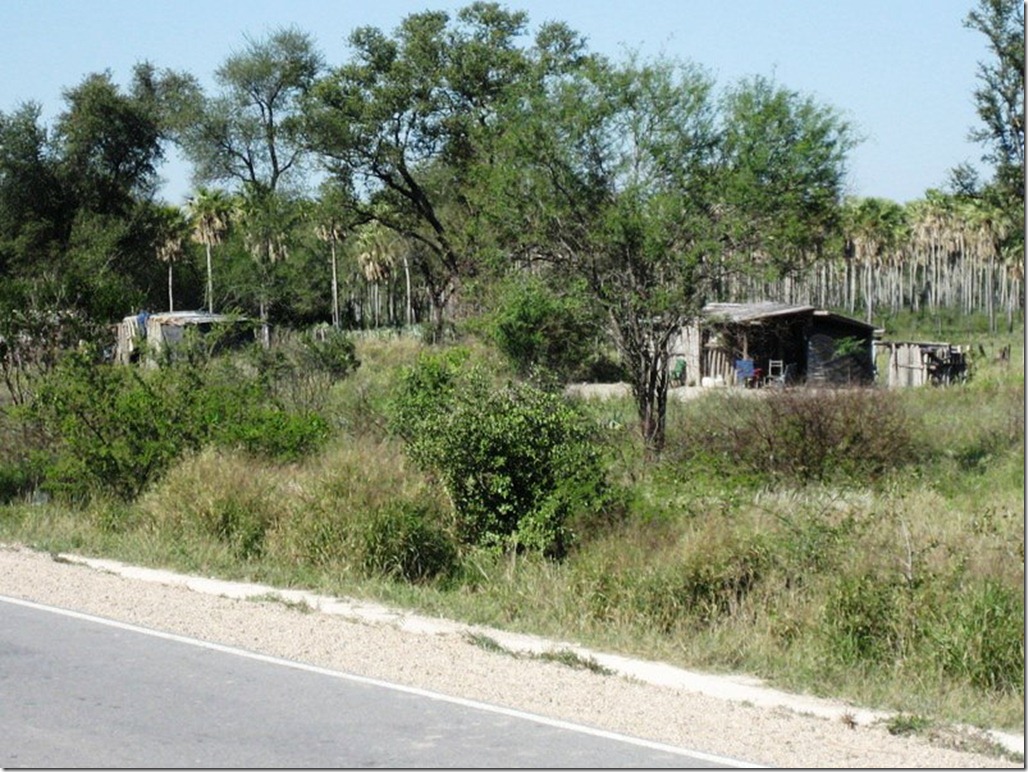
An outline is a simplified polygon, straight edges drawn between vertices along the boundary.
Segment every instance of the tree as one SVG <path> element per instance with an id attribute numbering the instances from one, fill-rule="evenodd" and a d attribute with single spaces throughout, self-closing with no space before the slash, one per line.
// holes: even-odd
<path id="1" fill-rule="evenodd" d="M 847 237 L 848 251 L 856 265 L 863 265 L 865 286 L 863 290 L 866 308 L 866 322 L 873 323 L 874 306 L 876 291 L 875 272 L 889 261 L 904 233 L 905 215 L 903 207 L 887 199 L 864 198 L 856 201 L 848 201 L 844 211 L 844 229 Z"/>
<path id="2" fill-rule="evenodd" d="M 1024 246 L 1025 180 L 1025 118 L 1024 105 L 1025 83 L 1025 39 L 1024 4 L 1019 0 L 978 0 L 977 6 L 968 13 L 964 23 L 967 28 L 980 32 L 987 38 L 991 61 L 978 63 L 979 86 L 974 92 L 974 100 L 983 126 L 970 132 L 970 138 L 986 147 L 982 160 L 993 164 L 994 178 L 983 190 L 972 190 L 973 195 L 987 200 L 988 205 L 1005 211 L 1013 223 L 999 249 L 1009 266 L 1023 265 Z M 967 177 L 966 172 L 958 168 L 955 175 L 958 182 Z"/>
<path id="3" fill-rule="evenodd" d="M 581 282 L 571 284 L 564 282 L 552 285 L 542 277 L 525 272 L 513 275 L 495 285 L 496 297 L 486 318 L 485 331 L 499 350 L 505 355 L 520 376 L 542 378 L 543 382 L 553 379 L 562 384 L 584 371 L 586 364 L 594 352 L 602 317 L 598 317 Z"/>
<path id="4" fill-rule="evenodd" d="M 173 265 L 181 260 L 186 254 L 184 246 L 188 229 L 188 223 L 181 211 L 175 206 L 164 206 L 159 211 L 157 237 L 155 245 L 155 250 L 158 261 L 167 264 L 168 278 L 168 312 L 174 311 L 173 281 Z"/>
<path id="5" fill-rule="evenodd" d="M 52 145 L 56 161 L 58 190 L 65 203 L 68 227 L 61 242 L 53 245 L 53 258 L 48 266 L 68 289 L 68 301 L 102 322 L 122 317 L 128 306 L 161 302 L 160 265 L 154 258 L 157 217 L 152 201 L 166 136 L 157 99 L 134 82 L 127 93 L 114 84 L 109 73 L 88 75 L 80 84 L 64 93 L 66 108 L 54 124 Z"/>
<path id="6" fill-rule="evenodd" d="M 222 89 L 221 96 L 208 99 L 200 97 L 197 104 L 190 107 L 194 120 L 181 122 L 177 136 L 188 156 L 195 166 L 195 177 L 203 182 L 221 181 L 260 187 L 273 192 L 303 169 L 305 150 L 297 130 L 297 112 L 300 99 L 313 83 L 322 65 L 321 58 L 309 36 L 294 29 L 281 29 L 263 40 L 247 40 L 247 48 L 228 58 L 215 74 Z"/>
<path id="7" fill-rule="evenodd" d="M 642 436 L 648 451 L 658 454 L 663 445 L 670 345 L 685 321 L 698 313 L 707 289 L 707 258 L 716 252 L 705 207 L 709 202 L 709 176 L 714 160 L 715 135 L 711 107 L 711 81 L 698 70 L 663 63 L 653 66 L 616 66 L 597 58 L 575 75 L 557 80 L 549 91 L 530 94 L 526 113 L 507 119 L 523 128 L 521 136 L 510 135 L 506 149 L 512 155 L 496 166 L 521 178 L 495 188 L 506 193 L 497 200 L 497 218 L 505 217 L 509 224 L 504 234 L 526 259 L 543 258 L 559 272 L 586 281 L 590 295 L 602 311 L 629 378 L 637 404 Z"/>
<path id="8" fill-rule="evenodd" d="M 314 233 L 317 239 L 329 245 L 330 255 L 332 306 L 332 324 L 337 329 L 341 327 L 341 317 L 339 297 L 339 281 L 337 248 L 344 240 L 352 228 L 352 216 L 349 211 L 352 195 L 337 185 L 328 184 L 323 186 L 321 196 L 314 205 L 311 215 L 314 222 Z"/>
<path id="9" fill-rule="evenodd" d="M 442 311 L 459 289 L 461 281 L 477 273 L 487 237 L 479 228 L 479 197 L 470 193 L 482 168 L 492 161 L 491 145 L 509 128 L 499 117 L 499 108 L 530 69 L 530 55 L 518 45 L 528 20 L 524 13 L 504 10 L 496 3 L 477 2 L 459 11 L 454 19 L 444 12 L 423 12 L 406 17 L 392 37 L 371 26 L 357 29 L 349 36 L 354 58 L 319 81 L 306 103 L 305 122 L 310 145 L 325 158 L 329 171 L 355 180 L 358 188 L 367 191 L 360 219 L 377 220 L 415 243 L 410 251 L 432 297 L 437 329 L 442 325 Z"/>
<path id="10" fill-rule="evenodd" d="M 156 169 L 163 156 L 160 142 L 162 129 L 149 103 L 121 93 L 108 73 L 90 75 L 78 86 L 65 92 L 64 97 L 68 107 L 58 118 L 55 131 L 65 178 L 75 192 L 80 206 L 101 214 L 122 214 L 130 210 L 136 197 L 150 197 L 157 181 Z"/>
<path id="11" fill-rule="evenodd" d="M 221 244 L 228 230 L 230 222 L 231 202 L 228 196 L 220 190 L 201 187 L 190 200 L 187 206 L 192 227 L 192 237 L 194 241 L 205 246 L 207 279 L 206 292 L 206 303 L 209 312 L 213 313 L 212 248 Z"/>
<path id="12" fill-rule="evenodd" d="M 357 231 L 354 247 L 355 256 L 360 270 L 371 289 L 371 308 L 374 326 L 379 326 L 381 306 L 380 297 L 380 286 L 382 281 L 388 279 L 393 271 L 397 255 L 403 251 L 402 240 L 394 233 L 377 221 L 372 221 L 361 226 Z"/>
<path id="13" fill-rule="evenodd" d="M 40 263 L 48 262 L 56 244 L 66 242 L 74 211 L 59 173 L 59 159 L 44 127 L 40 122 L 40 105 L 27 102 L 8 116 L 0 112 L 0 272 L 7 276 L 37 274 Z"/>
<path id="14" fill-rule="evenodd" d="M 593 301 L 605 312 L 606 322 L 632 386 L 646 450 L 655 456 L 663 449 L 671 346 L 685 323 L 696 316 L 720 280 L 727 261 L 764 252 L 786 264 L 792 255 L 812 246 L 837 218 L 847 126 L 829 109 L 761 81 L 741 85 L 718 110 L 710 77 L 695 68 L 664 60 L 616 65 L 595 57 L 579 63 L 578 69 L 544 81 L 548 86 L 511 102 L 505 151 L 510 154 L 493 164 L 504 182 L 494 185 L 497 226 L 524 259 L 542 259 L 586 283 Z"/>
<path id="15" fill-rule="evenodd" d="M 270 307 L 272 303 L 272 285 L 276 265 L 287 258 L 289 253 L 289 235 L 297 219 L 297 210 L 289 200 L 260 186 L 247 184 L 236 200 L 236 218 L 242 231 L 243 242 L 253 261 L 257 272 L 256 298 L 262 329 L 262 341 L 265 348 L 270 347 Z"/>
<path id="16" fill-rule="evenodd" d="M 729 272 L 758 273 L 771 280 L 794 274 L 821 251 L 829 236 L 840 228 L 840 197 L 844 180 L 846 155 L 854 143 L 849 125 L 831 107 L 761 77 L 744 80 L 729 90 L 723 101 L 721 124 L 723 132 L 719 139 L 718 205 L 716 214 Z"/>
<path id="17" fill-rule="evenodd" d="M 993 63 L 978 63 L 979 88 L 974 91 L 975 105 L 985 127 L 972 131 L 971 139 L 990 147 L 983 159 L 994 164 L 998 184 L 1015 196 L 1020 194 L 1023 203 L 1024 173 L 1024 85 L 1025 67 L 1024 4 L 1019 0 L 979 0 L 977 8 L 970 11 L 964 22 L 965 26 L 986 35 Z"/>

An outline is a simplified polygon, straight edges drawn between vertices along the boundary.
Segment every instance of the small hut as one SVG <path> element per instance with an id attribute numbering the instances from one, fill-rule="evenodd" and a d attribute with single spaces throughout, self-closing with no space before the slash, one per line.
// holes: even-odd
<path id="1" fill-rule="evenodd" d="M 197 311 L 186 311 L 151 314 L 144 311 L 138 314 L 125 317 L 117 326 L 117 346 L 115 354 L 115 361 L 123 365 L 138 361 L 141 349 L 145 348 L 149 362 L 153 362 L 164 348 L 182 342 L 187 329 L 193 329 L 205 334 L 218 325 L 235 324 L 244 321 L 241 317 Z"/>
<path id="2" fill-rule="evenodd" d="M 760 386 L 802 381 L 821 384 L 870 383 L 875 377 L 873 341 L 878 331 L 873 325 L 812 306 L 765 302 L 744 304 L 710 303 L 703 308 L 699 319 L 682 330 L 672 350 L 672 366 L 681 384 Z"/>

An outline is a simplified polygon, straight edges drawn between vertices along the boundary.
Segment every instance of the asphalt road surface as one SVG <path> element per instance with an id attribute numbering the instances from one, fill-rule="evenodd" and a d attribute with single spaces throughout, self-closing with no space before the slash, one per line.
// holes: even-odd
<path id="1" fill-rule="evenodd" d="M 701 767 L 750 765 L 497 707 L 368 679 L 0 596 L 0 767 L 463 767 L 480 768 L 543 767 Z"/>

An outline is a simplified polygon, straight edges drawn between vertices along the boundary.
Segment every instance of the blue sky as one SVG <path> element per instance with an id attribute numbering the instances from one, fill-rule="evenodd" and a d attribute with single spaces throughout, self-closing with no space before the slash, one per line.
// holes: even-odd
<path id="1" fill-rule="evenodd" d="M 856 125 L 864 141 L 850 156 L 849 192 L 854 195 L 887 197 L 900 202 L 921 198 L 927 188 L 944 186 L 949 169 L 962 162 L 977 163 L 983 149 L 967 140 L 968 130 L 979 127 L 972 100 L 977 63 L 988 59 L 984 36 L 961 25 L 976 0 L 791 0 L 514 0 L 502 4 L 528 13 L 532 32 L 542 21 L 561 20 L 586 37 L 592 50 L 616 57 L 631 49 L 647 57 L 665 55 L 703 65 L 723 87 L 755 74 L 773 77 L 779 84 L 829 103 Z M 79 84 L 88 73 L 110 70 L 116 83 L 127 85 L 133 65 L 145 59 L 162 68 L 188 71 L 211 89 L 213 72 L 227 56 L 245 46 L 244 35 L 259 38 L 280 27 L 294 26 L 313 35 L 330 66 L 342 63 L 348 56 L 346 37 L 355 26 L 372 25 L 391 32 L 408 13 L 432 9 L 455 10 L 469 3 L 444 0 L 13 0 L 0 0 L 0 111 L 9 113 L 28 100 L 39 103 L 48 124 L 63 108 L 62 91 Z M 174 158 L 162 167 L 164 198 L 181 204 L 190 189 L 188 165 Z"/>

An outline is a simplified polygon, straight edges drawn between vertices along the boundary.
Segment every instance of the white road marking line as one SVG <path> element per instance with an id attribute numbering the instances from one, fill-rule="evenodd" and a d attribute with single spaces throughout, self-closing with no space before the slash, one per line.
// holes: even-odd
<path id="1" fill-rule="evenodd" d="M 549 726 L 683 756 L 688 756 L 698 760 L 740 768 L 767 768 L 761 765 L 687 749 L 543 716 L 505 707 L 430 691 L 281 658 L 167 632 L 152 629 L 76 611 L 0 595 L 0 601 L 109 626 L 115 628 L 237 656 L 265 663 L 278 665 L 427 698 L 519 719 L 532 721 Z"/>

